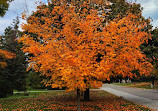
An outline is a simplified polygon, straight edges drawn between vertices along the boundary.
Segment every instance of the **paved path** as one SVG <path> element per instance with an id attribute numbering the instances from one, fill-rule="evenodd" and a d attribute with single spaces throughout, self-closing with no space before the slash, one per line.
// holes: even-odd
<path id="1" fill-rule="evenodd" d="M 118 96 L 120 96 L 126 99 L 139 104 L 143 105 L 155 110 L 156 111 L 158 111 L 158 90 L 146 89 L 137 88 L 129 87 L 121 86 L 110 84 L 103 84 L 103 86 L 99 89 L 109 92 Z"/>

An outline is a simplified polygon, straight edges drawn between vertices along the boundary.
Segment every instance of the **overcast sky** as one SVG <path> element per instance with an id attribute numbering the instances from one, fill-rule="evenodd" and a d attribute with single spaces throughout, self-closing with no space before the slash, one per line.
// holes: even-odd
<path id="1" fill-rule="evenodd" d="M 29 15 L 33 11 L 35 11 L 37 4 L 34 3 L 39 0 L 15 0 L 10 3 L 9 9 L 6 13 L 4 17 L 0 17 L 0 35 L 4 33 L 5 28 L 11 24 L 13 20 L 14 19 L 15 19 L 17 15 L 20 17 L 22 12 L 27 11 Z M 151 17 L 153 21 L 152 20 L 152 24 L 155 28 L 156 27 L 158 26 L 158 12 L 157 14 L 158 8 L 158 0 L 127 0 L 131 2 L 136 1 L 136 3 L 140 3 L 143 8 L 143 15 L 146 19 L 147 18 Z M 41 0 L 44 4 L 47 0 Z M 21 19 L 20 20 L 22 23 Z"/>

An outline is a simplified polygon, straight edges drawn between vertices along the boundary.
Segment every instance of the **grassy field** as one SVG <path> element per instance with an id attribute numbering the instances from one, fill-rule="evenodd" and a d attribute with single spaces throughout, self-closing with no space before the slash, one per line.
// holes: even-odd
<path id="1" fill-rule="evenodd" d="M 18 111 L 76 111 L 76 93 L 74 92 L 70 92 L 66 93 L 63 91 L 51 91 L 53 92 L 37 93 L 30 93 L 29 95 L 21 94 L 15 94 L 14 96 L 7 98 L 1 98 L 0 101 L 0 110 L 5 111 L 13 111 L 11 110 Z M 83 99 L 81 96 L 81 110 L 84 111 L 135 111 L 150 111 L 150 109 L 146 108 L 146 107 L 135 104 L 125 100 L 123 98 L 115 96 L 104 91 L 91 91 L 90 94 L 90 101 L 83 101 Z"/>
<path id="2" fill-rule="evenodd" d="M 151 82 L 134 82 L 136 83 L 132 82 L 134 83 L 113 83 L 116 85 L 126 86 L 133 87 L 141 88 L 150 89 L 158 89 L 158 85 L 155 85 L 154 88 L 151 88 Z"/>

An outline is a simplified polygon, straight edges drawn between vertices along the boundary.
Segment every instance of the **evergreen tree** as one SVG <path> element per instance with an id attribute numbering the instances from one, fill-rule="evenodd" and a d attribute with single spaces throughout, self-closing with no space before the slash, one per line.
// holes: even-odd
<path id="1" fill-rule="evenodd" d="M 25 90 L 26 90 L 26 66 L 27 64 L 26 59 L 26 55 L 22 52 L 21 47 L 23 46 L 22 43 L 18 43 L 18 41 L 17 40 L 22 33 L 18 30 L 18 26 L 19 22 L 18 17 L 13 21 L 12 27 L 10 26 L 5 29 L 5 32 L 1 39 L 1 49 L 6 50 L 15 54 L 16 56 L 17 57 L 9 60 L 7 60 L 7 67 L 3 69 L 0 70 L 1 75 L 1 80 L 3 80 L 3 79 L 9 83 L 8 86 L 9 84 L 11 95 L 12 93 L 14 88 L 15 89 L 20 91 Z"/>

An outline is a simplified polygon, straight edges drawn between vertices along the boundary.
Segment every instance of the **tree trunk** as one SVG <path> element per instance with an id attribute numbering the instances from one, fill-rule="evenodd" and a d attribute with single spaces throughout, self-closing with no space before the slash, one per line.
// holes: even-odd
<path id="1" fill-rule="evenodd" d="M 152 88 L 154 88 L 154 79 L 152 79 L 151 89 Z"/>
<path id="2" fill-rule="evenodd" d="M 125 83 L 127 83 L 127 79 L 125 79 Z"/>
<path id="3" fill-rule="evenodd" d="M 151 88 L 154 88 L 154 83 L 155 85 L 154 80 L 155 82 L 155 77 L 153 75 L 151 78 L 152 81 Z"/>
<path id="4" fill-rule="evenodd" d="M 152 84 L 154 87 L 154 79 L 152 79 Z"/>
<path id="5" fill-rule="evenodd" d="M 90 100 L 89 97 L 89 88 L 87 88 L 85 92 L 84 90 L 84 99 L 85 101 L 89 101 Z"/>
<path id="6" fill-rule="evenodd" d="M 77 111 L 81 111 L 80 106 L 80 92 L 79 91 L 81 90 L 77 89 Z"/>

